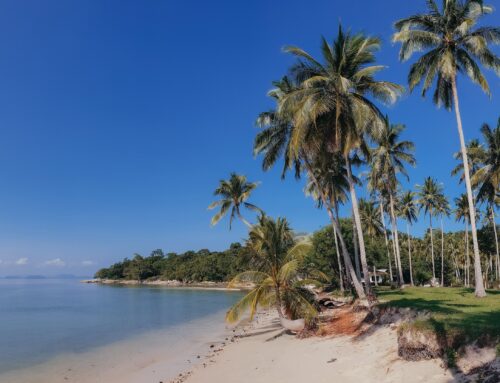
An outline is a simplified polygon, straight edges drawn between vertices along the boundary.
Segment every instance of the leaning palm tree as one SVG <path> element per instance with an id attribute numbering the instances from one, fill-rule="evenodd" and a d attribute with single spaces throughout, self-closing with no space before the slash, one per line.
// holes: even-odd
<path id="1" fill-rule="evenodd" d="M 254 255 L 254 263 L 258 266 L 257 270 L 240 273 L 228 284 L 233 286 L 243 282 L 250 282 L 254 284 L 254 288 L 249 292 L 226 313 L 226 320 L 230 322 L 237 321 L 249 308 L 252 320 L 259 305 L 266 307 L 274 307 L 279 317 L 287 317 L 291 319 L 305 318 L 308 322 L 317 315 L 312 293 L 304 286 L 320 284 L 316 278 L 326 278 L 320 272 L 312 270 L 303 270 L 302 265 L 304 256 L 311 250 L 311 244 L 309 240 L 294 242 L 293 233 L 286 219 L 282 218 L 274 219 L 261 215 L 258 224 L 254 225 L 250 231 L 247 246 Z"/>
<path id="2" fill-rule="evenodd" d="M 389 202 L 391 221 L 396 253 L 396 258 L 400 285 L 404 284 L 401 262 L 396 213 L 395 202 L 394 200 L 398 184 L 397 175 L 402 174 L 408 179 L 408 175 L 404 166 L 407 163 L 413 166 L 417 163 L 412 153 L 414 150 L 414 144 L 410 141 L 400 140 L 400 136 L 405 127 L 403 124 L 391 125 L 386 115 L 384 127 L 374 139 L 376 145 L 371 152 L 371 163 L 372 173 L 377 174 L 384 190 L 389 197 Z"/>
<path id="3" fill-rule="evenodd" d="M 444 287 L 444 229 L 443 218 L 444 216 L 449 217 L 450 213 L 450 207 L 447 199 L 444 194 L 438 199 L 438 203 L 436 209 L 437 215 L 438 213 L 440 217 L 441 229 L 441 286 Z"/>
<path id="4" fill-rule="evenodd" d="M 220 206 L 219 212 L 212 217 L 211 224 L 215 225 L 230 211 L 229 227 L 231 230 L 233 219 L 238 218 L 250 228 L 252 225 L 242 216 L 241 211 L 242 207 L 261 213 L 262 210 L 247 201 L 253 191 L 259 184 L 248 182 L 246 176 L 233 173 L 231 173 L 229 180 L 220 180 L 219 185 L 214 192 L 215 197 L 220 195 L 221 199 L 214 202 L 207 208 L 210 210 Z"/>
<path id="5" fill-rule="evenodd" d="M 262 129 L 257 135 L 254 142 L 254 154 L 259 154 L 263 156 L 262 166 L 265 171 L 269 170 L 282 156 L 284 164 L 282 174 L 283 179 L 288 170 L 294 169 L 296 178 L 300 178 L 302 171 L 305 170 L 311 182 L 315 185 L 320 199 L 328 214 L 332 226 L 337 235 L 346 271 L 359 299 L 364 300 L 366 296 L 361 283 L 355 273 L 340 227 L 338 216 L 333 213 L 334 209 L 331 205 L 331 198 L 323 191 L 325 190 L 323 181 L 318 179 L 314 173 L 314 166 L 315 156 L 319 158 L 318 151 L 310 150 L 316 146 L 311 144 L 309 137 L 296 144 L 300 146 L 293 156 L 292 144 L 295 128 L 292 115 L 283 110 L 279 112 L 274 109 L 260 114 L 257 120 L 257 125 Z M 297 89 L 296 83 L 285 76 L 281 81 L 273 83 L 275 87 L 268 93 L 277 103 L 279 107 L 285 97 Z"/>
<path id="6" fill-rule="evenodd" d="M 323 60 L 318 60 L 299 47 L 288 47 L 284 50 L 294 55 L 299 60 L 291 69 L 301 87 L 286 96 L 280 104 L 280 111 L 293 116 L 294 129 L 291 141 L 292 156 L 298 156 L 301 147 L 300 143 L 313 134 L 328 145 L 322 145 L 330 153 L 340 152 L 344 156 L 348 178 L 351 201 L 359 244 L 360 256 L 367 294 L 371 296 L 371 292 L 364 240 L 361 225 L 358 203 L 351 166 L 353 154 L 360 150 L 366 152 L 366 134 L 381 128 L 383 118 L 379 109 L 369 98 L 370 97 L 389 103 L 394 102 L 402 92 L 403 88 L 393 83 L 375 80 L 374 74 L 382 69 L 382 66 L 372 65 L 375 61 L 374 52 L 380 48 L 380 40 L 360 33 L 354 34 L 346 33 L 340 25 L 336 39 L 330 44 L 323 38 L 321 48 Z"/>
<path id="7" fill-rule="evenodd" d="M 454 209 L 455 215 L 455 220 L 465 222 L 465 227 L 464 238 L 465 242 L 464 261 L 464 286 L 469 287 L 470 283 L 470 272 L 469 241 L 468 235 L 469 231 L 469 223 L 470 219 L 468 199 L 466 194 L 462 194 L 462 195 L 454 200 L 456 208 Z"/>
<path id="8" fill-rule="evenodd" d="M 417 220 L 418 212 L 418 208 L 415 199 L 414 200 L 415 193 L 411 191 L 406 191 L 400 196 L 399 201 L 398 212 L 400 216 L 406 220 L 407 224 L 408 250 L 410 278 L 411 285 L 414 286 L 412 265 L 411 248 L 411 244 L 410 225 Z"/>
<path id="9" fill-rule="evenodd" d="M 338 212 L 339 204 L 344 204 L 348 199 L 347 193 L 348 187 L 347 177 L 345 167 L 341 156 L 324 156 L 318 157 L 313 167 L 313 171 L 317 180 L 322 184 L 317 186 L 310 176 L 305 188 L 305 194 L 311 196 L 317 203 L 318 209 L 324 206 L 318 188 L 319 187 L 323 188 L 323 193 L 328 199 L 330 205 L 325 208 L 333 207 L 333 211 L 330 211 L 330 214 L 335 216 L 336 220 L 339 221 L 339 216 Z M 344 287 L 342 265 L 340 255 L 338 236 L 336 227 L 333 228 L 335 247 L 339 272 L 339 283 L 341 292 L 344 292 Z"/>
<path id="10" fill-rule="evenodd" d="M 477 60 L 485 67 L 500 73 L 500 58 L 487 45 L 500 43 L 500 29 L 495 27 L 475 27 L 482 16 L 492 12 L 492 7 L 483 4 L 483 0 L 445 0 L 440 9 L 434 0 L 427 0 L 427 13 L 414 15 L 396 22 L 395 26 L 398 32 L 394 34 L 393 41 L 401 42 L 400 59 L 406 61 L 416 52 L 427 50 L 410 69 L 408 79 L 410 91 L 423 82 L 422 92 L 424 96 L 437 77 L 434 101 L 438 106 L 443 105 L 449 110 L 454 105 L 461 148 L 468 202 L 470 206 L 471 223 L 474 251 L 475 285 L 475 295 L 483 298 L 486 294 L 482 278 L 480 258 L 476 227 L 474 201 L 470 177 L 469 165 L 462 126 L 457 88 L 457 77 L 459 73 L 465 74 L 475 83 L 480 85 L 484 92 L 490 94 L 489 85 L 478 64 Z"/>
<path id="11" fill-rule="evenodd" d="M 436 283 L 435 261 L 434 252 L 433 232 L 432 223 L 432 217 L 437 215 L 439 205 L 440 201 L 443 197 L 442 186 L 436 182 L 433 178 L 427 177 L 425 180 L 423 185 L 417 185 L 418 193 L 418 203 L 421 209 L 423 209 L 425 215 L 429 214 L 429 227 L 431 243 L 432 272 L 433 277 L 432 284 Z"/>
<path id="12" fill-rule="evenodd" d="M 481 202 L 486 202 L 488 213 L 493 228 L 496 248 L 496 274 L 498 279 L 500 276 L 500 261 L 498 237 L 495 219 L 495 206 L 500 206 L 500 117 L 496 128 L 492 128 L 487 124 L 483 124 L 481 130 L 485 144 L 483 151 L 482 162 L 477 170 L 473 175 L 472 180 L 473 185 L 478 187 L 477 199 Z"/>

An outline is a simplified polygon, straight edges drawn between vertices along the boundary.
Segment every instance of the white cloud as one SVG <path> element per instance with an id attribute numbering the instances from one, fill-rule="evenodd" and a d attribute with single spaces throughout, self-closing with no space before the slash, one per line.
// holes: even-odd
<path id="1" fill-rule="evenodd" d="M 82 265 L 85 266 L 89 266 L 94 264 L 94 262 L 89 260 L 84 260 L 86 261 L 82 261 Z"/>
<path id="2" fill-rule="evenodd" d="M 14 263 L 17 265 L 26 265 L 28 262 L 28 258 L 24 257 L 20 258 Z"/>
<path id="3" fill-rule="evenodd" d="M 60 258 L 56 258 L 54 259 L 45 261 L 44 264 L 47 265 L 52 266 L 56 266 L 60 267 L 65 266 L 66 263 L 61 259 Z"/>

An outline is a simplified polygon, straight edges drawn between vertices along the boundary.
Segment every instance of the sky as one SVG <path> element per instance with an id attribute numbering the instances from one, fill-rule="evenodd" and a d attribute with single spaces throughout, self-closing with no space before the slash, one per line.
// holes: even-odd
<path id="1" fill-rule="evenodd" d="M 387 68 L 377 78 L 405 84 L 410 63 L 398 63 L 398 47 L 390 42 L 394 21 L 424 9 L 425 1 L 386 0 L 382 3 L 369 0 L 266 1 L 122 0 L 25 0 L 3 0 L 0 7 L 0 275 L 71 273 L 90 276 L 99 268 L 137 253 L 147 255 L 156 248 L 178 252 L 203 248 L 221 250 L 246 237 L 246 227 L 238 221 L 230 232 L 227 220 L 212 228 L 209 223 L 213 212 L 206 210 L 218 181 L 233 171 L 247 175 L 249 180 L 261 182 L 251 201 L 272 216 L 286 216 L 296 231 L 311 232 L 327 224 L 327 215 L 302 194 L 303 184 L 292 177 L 281 182 L 278 169 L 263 173 L 260 159 L 252 157 L 252 142 L 258 130 L 254 124 L 257 114 L 274 106 L 267 96 L 272 81 L 282 77 L 294 59 L 281 51 L 284 45 L 297 45 L 317 56 L 321 36 L 333 40 L 340 20 L 345 27 L 380 37 L 384 43 L 376 59 Z M 442 183 L 451 199 L 465 190 L 450 174 L 459 145 L 454 114 L 437 108 L 417 91 L 389 107 L 381 106 L 393 122 L 407 125 L 403 138 L 415 141 L 418 166 L 409 171 L 411 179 L 403 187 L 412 188 L 430 175 Z M 458 80 L 466 140 L 478 136 L 481 123 L 496 124 L 500 109 L 500 78 L 487 71 L 493 95 L 490 99 L 466 79 Z M 500 25 L 500 11 L 483 19 L 485 24 Z M 421 217 L 413 230 L 422 235 L 428 222 Z M 451 219 L 445 225 L 452 231 L 463 227 Z"/>

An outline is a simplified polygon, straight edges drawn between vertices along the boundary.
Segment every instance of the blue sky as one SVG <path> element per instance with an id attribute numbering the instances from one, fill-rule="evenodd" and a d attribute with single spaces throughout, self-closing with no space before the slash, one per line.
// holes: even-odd
<path id="1" fill-rule="evenodd" d="M 209 225 L 211 214 L 207 209 L 218 180 L 235 170 L 261 183 L 252 200 L 272 216 L 287 216 L 297 231 L 314 231 L 328 222 L 325 212 L 315 210 L 312 202 L 304 197 L 301 184 L 292 179 L 280 182 L 278 170 L 263 174 L 259 159 L 252 158 L 252 142 L 257 130 L 253 123 L 258 113 L 273 106 L 266 96 L 272 80 L 279 79 L 293 60 L 280 50 L 285 44 L 299 45 L 317 56 L 320 37 L 334 38 L 340 19 L 346 27 L 379 36 L 385 41 L 377 59 L 388 68 L 379 77 L 404 84 L 410 63 L 397 62 L 398 47 L 390 43 L 393 21 L 422 9 L 425 1 L 384 0 L 383 4 L 369 0 L 290 1 L 198 1 L 64 0 L 28 1 L 5 0 L 0 5 L 0 274 L 50 274 L 63 273 L 92 274 L 96 269 L 137 252 L 145 254 L 158 247 L 170 252 L 201 248 L 222 249 L 245 237 L 245 226 L 237 223 L 230 233 L 226 221 L 213 229 Z M 429 174 L 444 183 L 446 192 L 455 198 L 463 189 L 449 175 L 458 141 L 454 116 L 415 94 L 405 96 L 396 105 L 386 109 L 392 121 L 407 124 L 406 138 L 415 141 L 418 167 L 410 170 L 411 180 L 407 187 L 423 181 Z M 491 99 L 464 79 L 459 84 L 466 138 L 476 137 L 483 122 L 495 123 L 499 115 L 500 79 L 487 72 L 493 94 Z M 485 23 L 499 25 L 499 12 L 485 18 Z M 415 231 L 422 234 L 426 223 L 420 220 Z M 448 227 L 454 229 L 462 227 L 450 221 Z"/>

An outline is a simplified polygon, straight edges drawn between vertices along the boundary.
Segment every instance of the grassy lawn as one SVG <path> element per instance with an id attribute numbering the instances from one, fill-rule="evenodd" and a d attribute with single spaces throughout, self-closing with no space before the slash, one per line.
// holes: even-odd
<path id="1" fill-rule="evenodd" d="M 474 297 L 473 289 L 459 288 L 423 288 L 415 287 L 402 290 L 393 290 L 381 288 L 377 290 L 378 297 L 383 304 L 395 307 L 406 308 L 412 308 L 418 310 L 426 310 L 432 313 L 431 319 L 421 324 L 430 326 L 436 331 L 445 336 L 453 343 L 461 343 L 477 339 L 481 339 L 491 343 L 500 340 L 500 291 L 489 291 L 486 298 L 478 299 Z"/>

